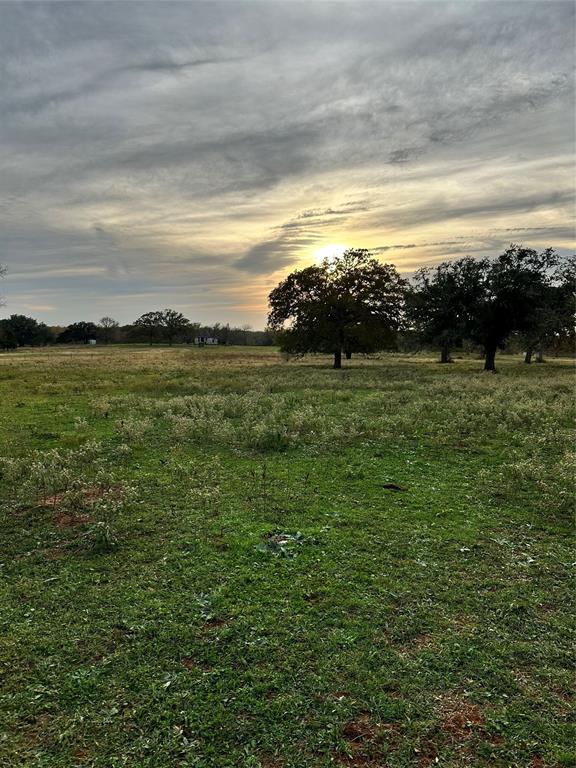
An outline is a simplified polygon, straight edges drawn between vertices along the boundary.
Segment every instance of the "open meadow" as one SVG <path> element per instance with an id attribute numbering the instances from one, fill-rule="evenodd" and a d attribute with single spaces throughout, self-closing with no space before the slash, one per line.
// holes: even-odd
<path id="1" fill-rule="evenodd" d="M 334 372 L 326 356 L 287 362 L 272 348 L 94 347 L 28 349 L 0 356 L 0 665 L 0 767 L 267 768 L 494 766 L 532 768 L 576 765 L 570 717 L 573 680 L 570 637 L 573 491 L 573 367 L 569 359 L 525 366 L 519 357 L 501 357 L 498 375 L 482 373 L 482 361 L 470 358 L 439 366 L 432 356 L 384 355 L 353 359 Z"/>

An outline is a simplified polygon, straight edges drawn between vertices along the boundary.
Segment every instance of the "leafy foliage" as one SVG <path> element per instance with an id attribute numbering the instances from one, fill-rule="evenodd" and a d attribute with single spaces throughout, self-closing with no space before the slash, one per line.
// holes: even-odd
<path id="1" fill-rule="evenodd" d="M 269 326 L 278 332 L 281 349 L 290 353 L 329 352 L 334 354 L 334 368 L 341 367 L 341 353 L 367 352 L 394 346 L 394 335 L 401 323 L 405 283 L 392 265 L 381 264 L 364 249 L 350 249 L 335 261 L 324 260 L 320 265 L 293 272 L 269 295 L 270 312 L 268 319 Z"/>
<path id="2" fill-rule="evenodd" d="M 463 340 L 469 337 L 475 315 L 477 314 L 482 295 L 487 264 L 485 260 L 480 261 L 468 257 L 460 260 L 445 262 L 434 267 L 423 268 L 416 273 L 413 282 L 413 286 L 408 292 L 408 314 L 423 343 L 438 347 L 442 350 L 442 362 L 449 362 L 450 349 L 461 344 Z"/>
<path id="3" fill-rule="evenodd" d="M 507 250 L 493 260 L 466 258 L 441 264 L 434 268 L 422 269 L 416 274 L 413 287 L 408 294 L 408 313 L 423 342 L 442 347 L 442 362 L 448 362 L 450 348 L 468 339 L 481 345 L 485 353 L 485 370 L 495 371 L 496 350 L 503 347 L 512 333 L 523 334 L 529 345 L 551 342 L 557 334 L 567 334 L 574 317 L 574 291 L 573 262 L 567 260 L 562 263 L 557 253 L 550 248 L 540 252 L 513 243 Z"/>
<path id="4" fill-rule="evenodd" d="M 52 340 L 52 335 L 49 328 L 43 323 L 39 323 L 36 319 L 22 315 L 17 314 L 13 314 L 1 321 L 4 332 L 4 338 L 9 339 L 10 345 L 14 339 L 17 346 L 32 346 L 45 344 Z"/>
<path id="5" fill-rule="evenodd" d="M 151 344 L 154 341 L 165 340 L 171 345 L 175 339 L 185 331 L 190 324 L 189 320 L 185 318 L 183 314 L 172 309 L 166 309 L 161 311 L 147 312 L 135 321 L 134 326 L 136 329 L 141 331 Z"/>
<path id="6" fill-rule="evenodd" d="M 91 322 L 82 321 L 69 325 L 57 338 L 57 343 L 80 343 L 87 344 L 91 339 L 95 339 L 98 334 L 97 326 Z"/>
<path id="7" fill-rule="evenodd" d="M 506 251 L 491 262 L 486 262 L 486 274 L 483 293 L 473 320 L 470 336 L 483 345 L 486 352 L 485 370 L 495 370 L 494 361 L 497 348 L 503 346 L 510 333 L 515 330 L 522 332 L 533 326 L 536 310 L 545 305 L 549 288 L 552 283 L 552 269 L 558 264 L 558 257 L 552 248 L 539 253 L 535 250 L 512 244 Z"/>

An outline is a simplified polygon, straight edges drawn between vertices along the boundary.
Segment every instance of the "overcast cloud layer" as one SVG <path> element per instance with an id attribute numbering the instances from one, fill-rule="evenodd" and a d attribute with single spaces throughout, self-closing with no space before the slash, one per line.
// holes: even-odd
<path id="1" fill-rule="evenodd" d="M 200 321 L 248 322 L 263 328 L 267 292 L 291 268 L 313 262 L 318 250 L 332 243 L 369 248 L 404 271 L 464 254 L 495 254 L 512 240 L 536 247 L 573 248 L 574 162 L 574 6 L 571 2 L 337 3 L 127 3 L 5 3 L 0 3 L 0 262 L 9 265 L 8 279 L 0 287 L 8 302 L 3 313 L 24 312 L 52 324 L 111 315 L 126 323 L 148 310 L 171 306 Z"/>

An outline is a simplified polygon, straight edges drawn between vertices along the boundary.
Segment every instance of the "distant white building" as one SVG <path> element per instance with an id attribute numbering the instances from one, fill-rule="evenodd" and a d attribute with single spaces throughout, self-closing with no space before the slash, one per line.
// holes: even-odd
<path id="1" fill-rule="evenodd" d="M 194 339 L 194 344 L 198 346 L 213 345 L 218 345 L 219 342 L 217 338 L 204 336 L 199 336 Z"/>
<path id="2" fill-rule="evenodd" d="M 88 344 L 92 345 L 96 345 L 97 341 L 98 340 L 94 339 L 90 338 L 92 339 L 88 339 Z"/>

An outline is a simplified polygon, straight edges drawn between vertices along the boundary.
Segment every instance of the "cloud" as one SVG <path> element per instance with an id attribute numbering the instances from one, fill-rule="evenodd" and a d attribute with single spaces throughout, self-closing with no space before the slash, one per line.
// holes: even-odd
<path id="1" fill-rule="evenodd" d="M 346 201 L 334 207 L 303 210 L 287 221 L 274 228 L 278 235 L 252 245 L 245 254 L 233 263 L 237 269 L 253 273 L 268 274 L 276 272 L 295 263 L 304 249 L 309 250 L 318 245 L 325 239 L 325 233 L 336 224 L 343 226 L 358 213 L 363 213 L 369 210 L 367 201 Z"/>
<path id="2" fill-rule="evenodd" d="M 241 317 L 237 296 L 261 274 L 258 289 L 264 298 L 268 280 L 307 260 L 316 248 L 334 241 L 371 248 L 404 266 L 465 248 L 494 251 L 515 236 L 564 248 L 571 244 L 574 116 L 574 5 L 546 2 L 516 3 L 316 3 L 81 3 L 0 3 L 0 167 L 0 261 L 9 263 L 9 278 L 1 287 L 13 309 L 24 295 L 29 306 L 60 306 L 62 321 L 112 303 L 123 321 L 153 305 L 193 302 L 204 319 L 263 322 L 262 313 Z M 248 305 L 261 306 L 256 295 Z"/>
<path id="3" fill-rule="evenodd" d="M 546 190 L 521 195 L 495 194 L 491 192 L 489 196 L 481 195 L 467 202 L 439 197 L 429 201 L 424 205 L 412 207 L 406 210 L 394 211 L 381 217 L 383 226 L 392 226 L 396 229 L 410 229 L 440 222 L 445 223 L 455 219 L 465 218 L 476 221 L 483 219 L 489 221 L 494 218 L 509 215 L 534 213 L 540 209 L 572 208 L 576 196 L 573 189 L 561 189 L 559 190 Z"/>

